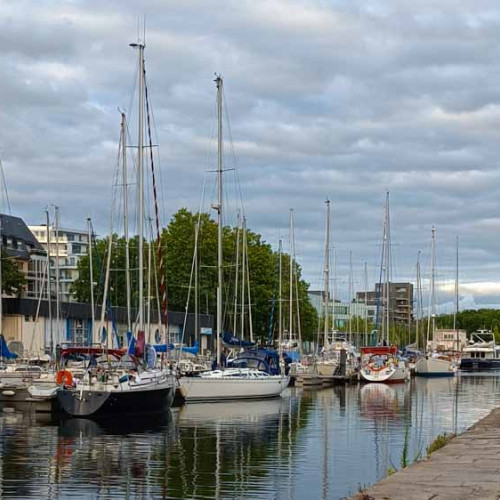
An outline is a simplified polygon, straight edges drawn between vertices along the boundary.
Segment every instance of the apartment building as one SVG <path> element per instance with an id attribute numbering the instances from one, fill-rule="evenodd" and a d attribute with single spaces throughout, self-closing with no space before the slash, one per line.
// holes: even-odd
<path id="1" fill-rule="evenodd" d="M 49 235 L 52 272 L 52 281 L 54 282 L 56 263 L 58 260 L 59 268 L 59 276 L 60 298 L 61 302 L 73 302 L 74 298 L 70 290 L 73 283 L 78 277 L 78 263 L 81 257 L 88 254 L 89 237 L 87 231 L 64 228 L 58 228 L 57 238 L 55 228 L 51 226 Z M 47 225 L 31 225 L 29 228 L 43 248 L 47 250 Z M 55 293 L 55 288 L 53 283 L 53 293 Z"/>

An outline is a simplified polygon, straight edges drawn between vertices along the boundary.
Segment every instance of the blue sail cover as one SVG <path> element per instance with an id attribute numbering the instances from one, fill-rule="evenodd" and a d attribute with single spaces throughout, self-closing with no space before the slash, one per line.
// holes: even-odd
<path id="1" fill-rule="evenodd" d="M 156 351 L 152 345 L 150 344 L 146 344 L 146 363 L 149 369 L 153 369 L 155 367 L 156 361 Z"/>
<path id="2" fill-rule="evenodd" d="M 286 353 L 283 353 L 284 356 L 286 356 L 291 359 L 292 362 L 300 362 L 300 353 L 296 351 L 290 351 Z"/>
<path id="3" fill-rule="evenodd" d="M 163 352 L 163 353 L 176 350 L 181 350 L 179 351 L 189 353 L 197 356 L 199 348 L 198 343 L 196 340 L 193 347 L 188 347 L 184 346 L 180 347 L 175 347 L 173 343 L 167 344 L 156 344 L 153 346 L 157 353 L 158 352 Z"/>
<path id="4" fill-rule="evenodd" d="M 132 333 L 133 332 L 127 331 L 126 335 L 127 339 L 127 354 L 129 355 L 133 355 L 135 351 L 135 346 L 136 340 Z"/>
<path id="5" fill-rule="evenodd" d="M 251 347 L 255 346 L 255 342 L 251 342 L 242 340 L 237 338 L 237 337 L 232 336 L 230 332 L 225 332 L 223 335 L 223 343 L 228 346 L 231 347 Z"/>
<path id="6" fill-rule="evenodd" d="M 171 343 L 167 344 L 154 344 L 153 346 L 156 351 L 156 352 L 160 352 L 163 353 L 173 351 L 175 348 L 173 344 Z"/>
<path id="7" fill-rule="evenodd" d="M 10 352 L 7 345 L 4 337 L 2 333 L 0 336 L 0 357 L 7 359 L 15 359 L 19 356 L 17 354 Z"/>

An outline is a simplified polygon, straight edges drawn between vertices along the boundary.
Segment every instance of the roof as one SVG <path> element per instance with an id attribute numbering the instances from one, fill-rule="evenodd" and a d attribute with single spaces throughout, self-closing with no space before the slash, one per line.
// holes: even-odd
<path id="1" fill-rule="evenodd" d="M 2 241 L 0 243 L 5 250 L 5 254 L 9 257 L 15 257 L 25 259 L 29 259 L 31 253 L 38 253 L 45 254 L 45 250 L 35 237 L 23 220 L 19 217 L 11 216 L 13 215 L 0 214 L 0 229 L 2 237 Z M 15 244 L 11 247 L 7 246 L 5 243 L 7 238 L 12 238 Z"/>

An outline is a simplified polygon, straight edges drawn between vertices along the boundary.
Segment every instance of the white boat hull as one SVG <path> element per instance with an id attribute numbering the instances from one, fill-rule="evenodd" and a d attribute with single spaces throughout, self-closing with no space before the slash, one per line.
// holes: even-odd
<path id="1" fill-rule="evenodd" d="M 373 382 L 386 383 L 391 383 L 404 382 L 410 379 L 410 370 L 404 363 L 400 363 L 398 366 L 387 367 L 378 371 L 373 370 L 368 367 L 363 367 L 360 371 L 361 378 L 366 382 L 375 383 Z"/>
<path id="2" fill-rule="evenodd" d="M 430 356 L 426 356 L 419 359 L 416 364 L 415 369 L 415 374 L 418 376 L 437 377 L 440 376 L 454 376 L 456 369 L 455 365 L 452 360 L 442 359 Z"/>
<path id="3" fill-rule="evenodd" d="M 181 390 L 187 402 L 220 401 L 243 399 L 257 399 L 274 397 L 278 396 L 287 388 L 289 381 L 289 377 L 278 375 L 259 379 L 253 379 L 222 377 L 218 378 L 186 377 L 181 377 L 180 382 Z"/>

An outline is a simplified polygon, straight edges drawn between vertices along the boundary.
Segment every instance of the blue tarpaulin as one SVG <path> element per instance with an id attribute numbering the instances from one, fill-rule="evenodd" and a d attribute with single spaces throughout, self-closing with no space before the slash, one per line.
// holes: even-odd
<path id="1" fill-rule="evenodd" d="M 9 351 L 4 336 L 2 335 L 4 334 L 0 335 L 0 357 L 7 359 L 14 359 L 18 357 L 18 355 Z"/>

